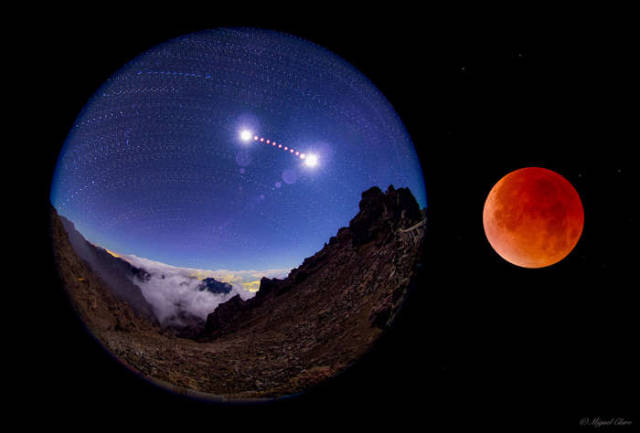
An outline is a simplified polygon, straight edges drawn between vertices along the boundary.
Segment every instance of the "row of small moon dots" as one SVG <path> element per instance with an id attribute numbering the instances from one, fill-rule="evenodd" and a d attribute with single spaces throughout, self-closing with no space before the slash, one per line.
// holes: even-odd
<path id="1" fill-rule="evenodd" d="M 292 148 L 272 140 L 256 135 L 251 134 L 251 131 L 243 130 L 240 135 L 240 138 L 244 141 L 249 141 L 252 137 L 255 142 L 259 142 L 269 144 L 273 147 L 287 151 L 291 154 L 293 154 L 298 157 L 302 160 L 307 159 L 306 165 L 312 166 L 316 165 L 317 161 L 317 157 L 315 155 L 311 155 L 308 159 L 306 153 L 302 153 Z"/>
<path id="2" fill-rule="evenodd" d="M 271 141 L 262 137 L 255 136 L 253 137 L 254 141 L 266 142 L 264 143 L 269 144 L 270 144 L 275 147 L 276 146 L 286 151 L 288 150 L 291 153 L 295 153 L 296 156 L 299 156 L 300 159 L 305 159 L 306 157 L 307 156 L 303 153 L 298 152 L 300 151 L 295 151 L 295 149 L 284 146 L 281 144 L 276 143 L 276 141 Z"/>

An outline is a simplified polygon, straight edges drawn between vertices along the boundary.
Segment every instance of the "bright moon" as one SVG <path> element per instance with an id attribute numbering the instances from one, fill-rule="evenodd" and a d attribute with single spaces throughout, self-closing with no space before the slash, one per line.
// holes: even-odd
<path id="1" fill-rule="evenodd" d="M 305 159 L 305 165 L 309 166 L 310 167 L 314 167 L 316 166 L 318 162 L 318 159 L 317 155 L 316 155 L 310 154 L 312 155 L 308 155 Z"/>
<path id="2" fill-rule="evenodd" d="M 251 140 L 252 136 L 252 132 L 248 130 L 243 130 L 240 132 L 240 136 L 241 140 L 246 141 L 247 141 Z"/>

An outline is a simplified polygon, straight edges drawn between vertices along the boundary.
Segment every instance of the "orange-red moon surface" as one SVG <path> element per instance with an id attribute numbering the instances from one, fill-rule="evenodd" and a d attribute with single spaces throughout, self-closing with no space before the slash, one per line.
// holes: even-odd
<path id="1" fill-rule="evenodd" d="M 568 180 L 554 171 L 537 167 L 527 167 L 511 172 L 499 180 L 491 190 L 485 202 L 483 213 L 483 223 L 486 236 L 493 249 L 503 258 L 509 262 L 524 268 L 540 268 L 552 265 L 564 259 L 575 247 L 582 233 L 584 224 L 584 210 L 578 193 Z"/>

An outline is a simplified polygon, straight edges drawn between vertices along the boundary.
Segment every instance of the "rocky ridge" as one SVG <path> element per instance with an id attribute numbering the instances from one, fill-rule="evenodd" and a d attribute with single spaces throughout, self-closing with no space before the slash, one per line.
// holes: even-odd
<path id="1" fill-rule="evenodd" d="M 271 329 L 281 326 L 283 321 L 278 311 L 299 317 L 314 317 L 313 312 L 307 309 L 321 302 L 323 297 L 334 297 L 333 302 L 348 315 L 350 310 L 358 309 L 351 300 L 356 291 L 366 298 L 372 293 L 377 292 L 378 286 L 388 283 L 372 275 L 390 267 L 407 266 L 414 264 L 410 255 L 415 255 L 416 251 L 410 248 L 418 235 L 421 239 L 422 231 L 411 233 L 405 230 L 424 220 L 423 214 L 409 189 L 390 186 L 384 194 L 377 186 L 363 192 L 358 214 L 351 220 L 348 227 L 340 229 L 318 253 L 308 258 L 284 280 L 262 278 L 259 291 L 254 298 L 244 301 L 238 295 L 221 305 L 208 316 L 205 331 L 199 338 L 206 340 L 243 329 L 262 321 L 262 327 Z M 403 268 L 389 271 L 391 280 L 399 284 L 383 299 L 379 299 L 369 318 L 369 324 L 383 329 L 391 320 L 397 311 L 406 292 L 408 281 L 393 278 L 412 270 Z M 282 295 L 295 289 L 296 294 L 291 296 L 293 305 Z M 381 249 L 386 245 L 394 247 L 390 249 Z M 363 262 L 363 255 L 368 259 Z"/>
<path id="2" fill-rule="evenodd" d="M 63 282 L 84 321 L 106 347 L 125 363 L 151 379 L 177 391 L 230 400 L 270 398 L 299 392 L 345 369 L 369 349 L 385 327 L 392 323 L 421 267 L 425 223 L 423 214 L 409 190 L 390 186 L 385 193 L 375 186 L 363 193 L 358 214 L 317 253 L 307 259 L 284 280 L 262 278 L 259 291 L 254 298 L 243 302 L 238 296 L 221 305 L 208 317 L 203 331 L 184 335 L 168 332 L 135 312 L 126 303 L 109 293 L 108 289 L 86 264 L 76 258 L 54 212 L 54 244 Z"/>

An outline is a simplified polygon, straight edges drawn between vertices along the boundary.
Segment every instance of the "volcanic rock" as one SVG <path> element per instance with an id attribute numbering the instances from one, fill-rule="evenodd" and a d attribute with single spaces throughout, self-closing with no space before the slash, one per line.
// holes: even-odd
<path id="1" fill-rule="evenodd" d="M 80 249 L 85 256 L 93 259 L 101 253 L 93 250 L 94 246 L 85 241 L 80 234 L 61 217 L 51 207 L 51 234 L 54 247 L 54 258 L 58 266 L 61 281 L 68 294 L 73 306 L 85 323 L 97 336 L 101 336 L 103 331 L 114 332 L 131 332 L 154 331 L 158 329 L 158 323 L 151 309 L 142 296 L 138 287 L 129 282 L 117 281 L 122 284 L 119 291 L 130 289 L 131 293 L 123 295 L 113 291 L 109 284 L 94 271 L 87 261 L 80 258 L 72 244 L 71 239 L 78 244 Z M 99 259 L 94 259 L 92 263 L 98 263 Z"/>
<path id="2" fill-rule="evenodd" d="M 399 307 L 408 287 L 411 275 L 419 257 L 423 228 L 417 226 L 414 234 L 406 230 L 423 221 L 423 215 L 414 197 L 408 189 L 390 186 L 384 194 L 377 186 L 363 192 L 359 207 L 359 212 L 350 222 L 348 228 L 341 228 L 322 250 L 305 260 L 300 267 L 292 270 L 285 280 L 263 278 L 257 296 L 244 302 L 238 296 L 220 306 L 208 316 L 205 331 L 200 339 L 209 340 L 248 328 L 271 329 L 297 325 L 302 321 L 312 328 L 318 329 L 319 334 L 339 332 L 340 326 L 319 325 L 320 315 L 325 323 L 342 323 L 345 315 L 358 314 L 368 308 L 367 325 L 383 329 L 391 322 Z M 313 309 L 322 304 L 325 308 Z"/>
<path id="3" fill-rule="evenodd" d="M 208 291 L 214 294 L 225 294 L 229 293 L 232 289 L 231 284 L 223 282 L 218 281 L 213 278 L 204 278 L 198 288 L 199 291 Z"/>
<path id="4" fill-rule="evenodd" d="M 148 281 L 151 276 L 146 270 L 134 267 L 126 261 L 116 257 L 102 248 L 94 245 L 87 241 L 76 229 L 73 223 L 62 216 L 58 216 L 53 208 L 51 210 L 55 213 L 54 222 L 54 234 L 58 234 L 55 228 L 59 225 L 63 227 L 67 234 L 68 241 L 80 260 L 84 261 L 95 274 L 101 279 L 112 294 L 128 304 L 138 313 L 153 321 L 155 317 L 152 306 L 145 299 L 140 288 L 131 280 L 138 280 L 142 282 Z"/>
<path id="5" fill-rule="evenodd" d="M 175 319 L 186 326 L 178 330 L 160 327 L 112 292 L 104 281 L 72 248 L 59 217 L 52 209 L 54 250 L 62 281 L 83 320 L 100 341 L 124 363 L 150 379 L 181 392 L 193 392 L 215 398 L 236 400 L 269 398 L 301 392 L 342 371 L 359 359 L 394 320 L 421 267 L 425 220 L 409 189 L 391 187 L 385 193 L 375 187 L 363 192 L 359 212 L 346 227 L 341 228 L 320 251 L 306 259 L 283 280 L 263 278 L 256 296 L 244 302 L 238 295 L 218 306 L 207 318 L 205 325 L 191 317 L 177 315 Z"/>

